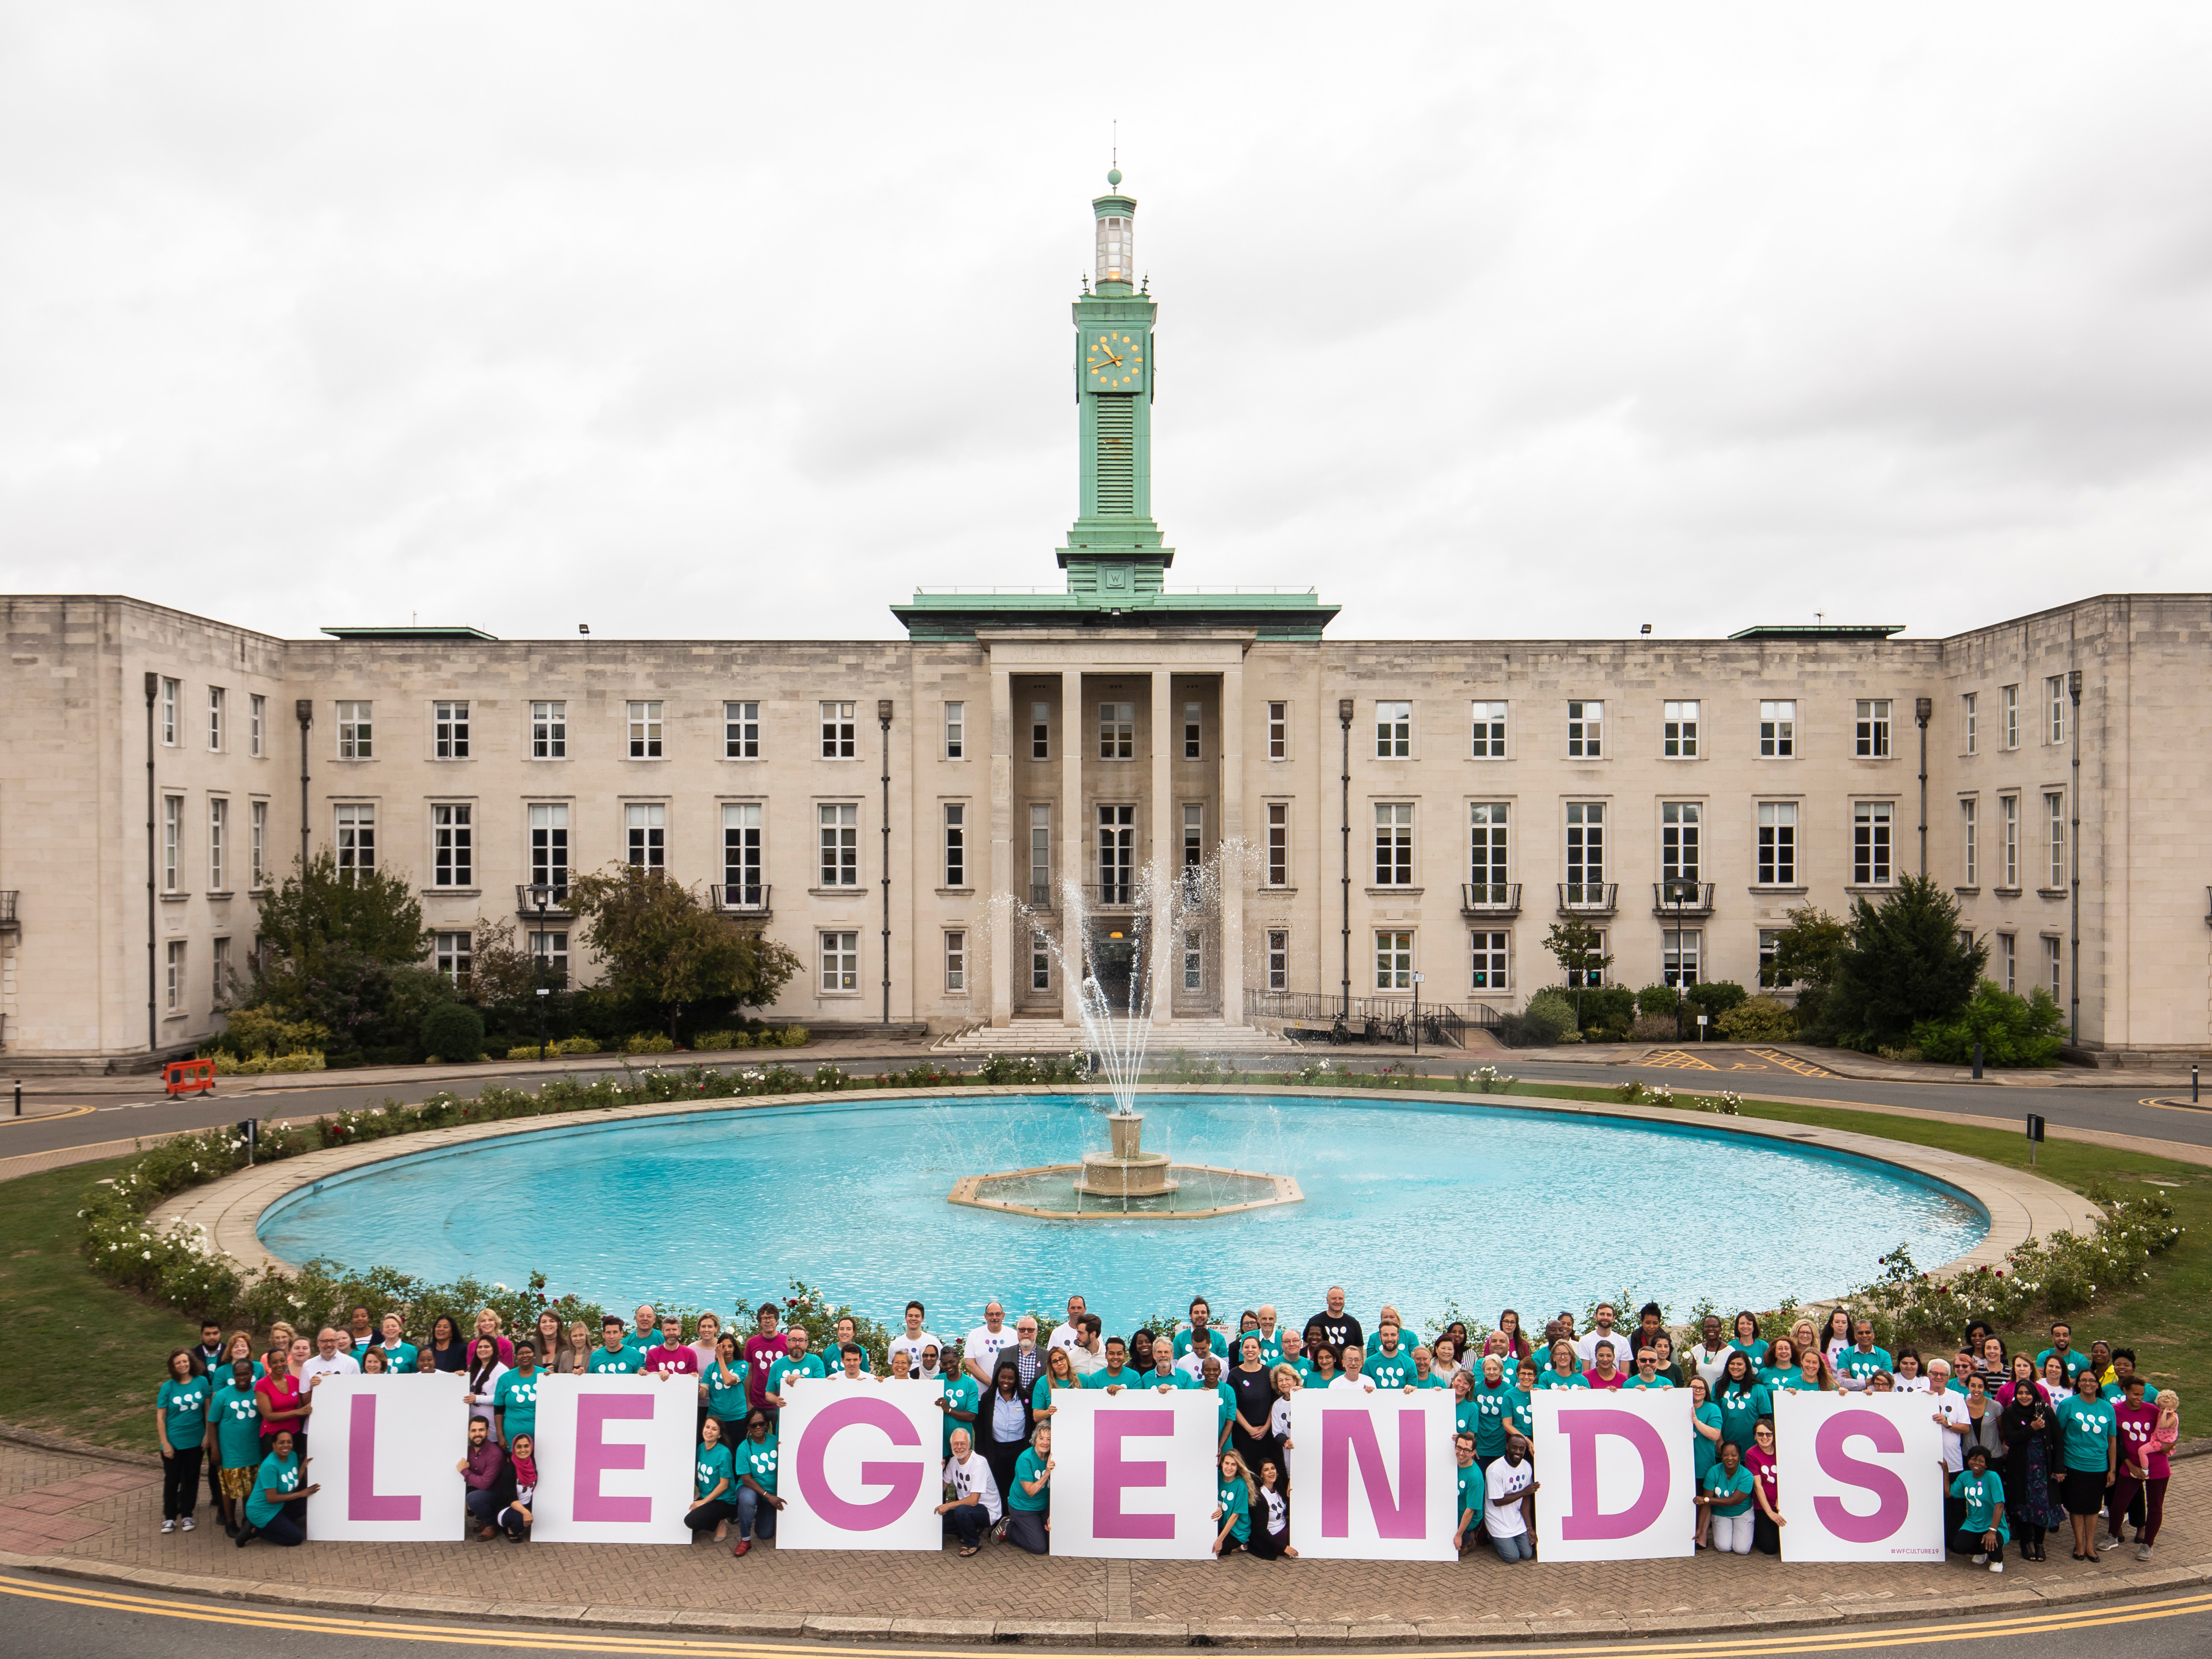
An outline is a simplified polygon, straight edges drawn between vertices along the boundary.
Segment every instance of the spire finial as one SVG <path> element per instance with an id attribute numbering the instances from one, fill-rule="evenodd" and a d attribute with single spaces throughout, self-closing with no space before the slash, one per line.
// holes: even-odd
<path id="1" fill-rule="evenodd" d="M 1118 168 L 1118 118 L 1112 122 L 1112 133 L 1109 153 L 1109 170 L 1108 179 L 1110 187 L 1118 187 L 1121 181 L 1121 175 Z"/>

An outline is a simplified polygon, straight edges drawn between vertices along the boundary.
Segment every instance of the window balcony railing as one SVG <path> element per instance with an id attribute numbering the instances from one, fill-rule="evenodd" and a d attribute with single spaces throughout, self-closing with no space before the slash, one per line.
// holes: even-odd
<path id="1" fill-rule="evenodd" d="M 1618 884 L 1603 883 L 1559 884 L 1559 908 L 1563 912 L 1587 915 L 1612 915 L 1617 908 Z"/>
<path id="2" fill-rule="evenodd" d="M 568 903 L 568 890 L 566 882 L 556 884 L 517 884 L 516 890 L 518 913 L 526 919 L 537 919 L 541 914 L 547 919 L 570 919 L 574 915 Z M 540 906 L 541 898 L 544 902 L 542 912 Z"/>
<path id="3" fill-rule="evenodd" d="M 1467 914 L 1503 917 L 1516 915 L 1521 907 L 1521 883 L 1496 884 L 1462 883 L 1462 911 Z"/>
<path id="4" fill-rule="evenodd" d="M 1085 901 L 1092 910 L 1133 910 L 1137 907 L 1140 885 L 1133 872 L 1127 880 L 1088 884 L 1084 889 Z"/>
<path id="5" fill-rule="evenodd" d="M 724 914 L 766 917 L 771 913 L 771 885 L 765 884 L 716 884 L 710 887 L 710 905 L 715 911 Z"/>
<path id="6" fill-rule="evenodd" d="M 1708 917 L 1713 913 L 1716 884 L 1683 879 L 1669 879 L 1653 883 L 1655 913 L 1662 916 Z"/>
<path id="7" fill-rule="evenodd" d="M 1060 908 L 1061 900 L 1056 885 L 1049 882 L 1032 882 L 1029 887 L 1028 906 L 1030 909 L 1039 911 L 1056 911 Z"/>
<path id="8" fill-rule="evenodd" d="M 0 890 L 0 929 L 14 929 L 19 927 L 17 908 L 19 890 Z"/>

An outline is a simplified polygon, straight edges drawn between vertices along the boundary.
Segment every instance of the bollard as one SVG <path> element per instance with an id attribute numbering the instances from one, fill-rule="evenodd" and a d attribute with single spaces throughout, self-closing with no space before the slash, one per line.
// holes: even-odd
<path id="1" fill-rule="evenodd" d="M 14 1083 L 14 1115 L 19 1118 L 21 1115 L 22 1085 L 19 1078 Z"/>
<path id="2" fill-rule="evenodd" d="M 2191 1073 L 2191 1104 L 2199 1103 L 2199 1068 L 2197 1063 L 2192 1063 Z M 18 1090 L 18 1110 L 20 1114 L 20 1082 L 17 1086 Z"/>
<path id="3" fill-rule="evenodd" d="M 1984 1073 L 1984 1054 L 1982 1042 L 1978 1038 L 1972 1045 L 1972 1075 L 1974 1080 L 1982 1080 Z"/>

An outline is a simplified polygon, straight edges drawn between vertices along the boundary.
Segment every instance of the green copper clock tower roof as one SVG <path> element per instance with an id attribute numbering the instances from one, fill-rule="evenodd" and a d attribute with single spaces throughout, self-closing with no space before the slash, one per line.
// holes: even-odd
<path id="1" fill-rule="evenodd" d="M 1246 589 L 1212 592 L 1167 591 L 1164 575 L 1175 559 L 1152 514 L 1152 413 L 1157 383 L 1154 333 L 1157 304 L 1135 270 L 1133 248 L 1134 198 L 1119 192 L 1119 168 L 1108 173 L 1109 193 L 1093 198 L 1096 268 L 1072 308 L 1076 331 L 1075 391 L 1079 416 L 1078 514 L 1055 556 L 1065 574 L 1065 590 L 916 589 L 912 604 L 891 607 L 913 639 L 969 638 L 977 627 L 1096 627 L 1248 629 L 1266 639 L 1317 639 L 1338 608 L 1322 605 L 1311 590 Z"/>

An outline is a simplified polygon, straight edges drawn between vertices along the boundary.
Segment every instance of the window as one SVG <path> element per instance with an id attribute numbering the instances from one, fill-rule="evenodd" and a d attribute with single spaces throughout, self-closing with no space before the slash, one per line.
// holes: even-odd
<path id="1" fill-rule="evenodd" d="M 1887 885 L 1892 881 L 1892 850 L 1893 805 L 1885 802 L 1859 802 L 1854 806 L 1853 884 L 1858 885 Z"/>
<path id="2" fill-rule="evenodd" d="M 568 806 L 565 804 L 538 804 L 528 808 L 532 884 L 549 886 L 556 902 L 565 899 L 569 868 L 568 845 Z"/>
<path id="3" fill-rule="evenodd" d="M 2046 825 L 2047 877 L 2046 888 L 2052 890 L 2064 889 L 2068 884 L 2065 796 L 2062 792 L 2045 793 L 2044 802 Z"/>
<path id="4" fill-rule="evenodd" d="M 1779 942 L 1784 929 L 1763 928 L 1759 931 L 1759 983 L 1762 988 L 1778 988 L 1795 984 L 1795 980 L 1781 976 L 1776 967 Z"/>
<path id="5" fill-rule="evenodd" d="M 1271 801 L 1267 804 L 1267 884 L 1271 887 L 1284 887 L 1289 885 L 1288 850 L 1288 835 L 1290 805 L 1287 801 Z"/>
<path id="6" fill-rule="evenodd" d="M 1102 702 L 1099 706 L 1099 758 L 1106 760 L 1120 759 L 1127 760 L 1133 757 L 1133 704 L 1127 702 Z"/>
<path id="7" fill-rule="evenodd" d="M 209 690 L 209 707 L 208 745 L 210 752 L 222 753 L 225 745 L 226 691 L 222 686 L 210 686 Z"/>
<path id="8" fill-rule="evenodd" d="M 2055 746 L 2065 744 L 2068 698 L 2066 675 L 2057 675 L 2045 678 L 2046 704 L 2048 711 L 2047 741 Z"/>
<path id="9" fill-rule="evenodd" d="M 857 931 L 824 931 L 819 933 L 820 961 L 820 990 L 824 994 L 855 992 L 859 989 L 858 935 Z"/>
<path id="10" fill-rule="evenodd" d="M 528 934 L 530 951 L 538 970 L 550 989 L 564 988 L 568 981 L 568 934 L 564 931 L 534 931 Z"/>
<path id="11" fill-rule="evenodd" d="M 1757 884 L 1773 886 L 1797 885 L 1796 838 L 1798 808 L 1795 802 L 1762 802 L 1758 805 Z"/>
<path id="12" fill-rule="evenodd" d="M 821 756 L 824 758 L 851 758 L 855 757 L 855 704 L 852 702 L 823 701 L 818 705 L 821 737 Z"/>
<path id="13" fill-rule="evenodd" d="M 1202 758 L 1202 704 L 1188 701 L 1183 706 L 1182 732 L 1182 757 L 1188 760 L 1197 760 Z"/>
<path id="14" fill-rule="evenodd" d="M 1031 803 L 1029 809 L 1029 842 L 1030 904 L 1047 908 L 1055 902 L 1052 890 L 1051 806 L 1045 803 Z"/>
<path id="15" fill-rule="evenodd" d="M 1566 984 L 1571 988 L 1595 988 L 1606 984 L 1604 967 L 1600 965 L 1586 969 L 1572 969 L 1566 971 Z M 1601 962 L 1607 957 L 1609 935 L 1605 929 L 1594 930 L 1595 939 L 1592 949 L 1595 955 Z"/>
<path id="16" fill-rule="evenodd" d="M 624 805 L 626 861 L 631 867 L 655 872 L 665 872 L 666 806 L 662 803 L 633 803 Z"/>
<path id="17" fill-rule="evenodd" d="M 531 738 L 531 757 L 537 759 L 558 759 L 566 757 L 566 700 L 538 700 L 530 703 Z"/>
<path id="18" fill-rule="evenodd" d="M 2065 1000 L 2063 971 L 2063 949 L 2061 939 L 2045 936 L 2043 940 L 2047 988 L 2053 1000 L 2063 1006 Z"/>
<path id="19" fill-rule="evenodd" d="M 757 802 L 725 803 L 722 811 L 724 902 L 727 905 L 759 906 L 762 902 L 762 805 Z"/>
<path id="20" fill-rule="evenodd" d="M 1692 758 L 1697 757 L 1700 702 L 1694 701 L 1663 702 L 1663 754 L 1665 757 Z"/>
<path id="21" fill-rule="evenodd" d="M 373 703 L 368 701 L 342 701 L 337 702 L 337 757 L 341 759 L 364 760 L 373 758 Z"/>
<path id="22" fill-rule="evenodd" d="M 225 797 L 210 797 L 209 803 L 209 885 L 210 891 L 219 893 L 228 890 L 226 862 L 228 848 L 228 801 Z"/>
<path id="23" fill-rule="evenodd" d="M 1097 841 L 1101 903 L 1127 905 L 1131 902 L 1135 831 L 1133 805 L 1099 805 Z"/>
<path id="24" fill-rule="evenodd" d="M 228 937 L 218 937 L 212 940 L 211 961 L 212 995 L 215 1006 L 220 1009 L 227 1005 L 232 983 L 231 941 Z"/>
<path id="25" fill-rule="evenodd" d="M 266 886 L 269 871 L 268 853 L 269 803 L 264 800 L 254 800 L 250 804 L 249 832 L 250 879 L 252 889 L 259 890 Z"/>
<path id="26" fill-rule="evenodd" d="M 2021 884 L 2021 838 L 2020 803 L 2017 796 L 2007 795 L 2000 798 L 2001 827 L 2001 887 L 2017 890 Z"/>
<path id="27" fill-rule="evenodd" d="M 635 759 L 660 758 L 663 754 L 663 702 L 659 700 L 629 700 L 626 704 L 628 757 Z"/>
<path id="28" fill-rule="evenodd" d="M 819 884 L 823 887 L 850 887 L 858 885 L 857 859 L 858 837 L 856 803 L 823 803 L 817 805 Z"/>
<path id="29" fill-rule="evenodd" d="M 944 989 L 950 994 L 964 994 L 967 990 L 967 938 L 965 929 L 951 929 L 944 933 Z"/>
<path id="30" fill-rule="evenodd" d="M 2019 685 L 2002 686 L 2000 691 L 2001 749 L 2015 750 L 2020 745 L 2019 716 L 2020 713 Z"/>
<path id="31" fill-rule="evenodd" d="M 266 697 L 261 695 L 250 695 L 249 699 L 249 753 L 258 758 L 265 755 L 266 750 Z"/>
<path id="32" fill-rule="evenodd" d="M 1411 705 L 1409 702 L 1378 702 L 1376 705 L 1376 757 L 1382 758 L 1407 758 L 1411 753 Z"/>
<path id="33" fill-rule="evenodd" d="M 1978 694 L 1970 693 L 1961 696 L 1962 742 L 1964 753 L 1971 757 L 1978 753 Z"/>
<path id="34" fill-rule="evenodd" d="M 947 803 L 944 806 L 944 886 L 951 889 L 966 888 L 964 803 Z"/>
<path id="35" fill-rule="evenodd" d="M 725 757 L 734 759 L 756 759 L 760 757 L 760 706 L 757 701 L 726 701 L 723 705 Z"/>
<path id="36" fill-rule="evenodd" d="M 1034 992 L 1048 992 L 1051 988 L 1051 947 L 1048 936 L 1042 933 L 1032 933 L 1030 945 L 1030 988 Z"/>
<path id="37" fill-rule="evenodd" d="M 1890 744 L 1892 701 L 1887 699 L 1857 700 L 1856 705 L 1856 754 L 1862 757 L 1888 757 L 1892 752 Z"/>
<path id="38" fill-rule="evenodd" d="M 1509 873 L 1509 804 L 1477 802 L 1470 804 L 1470 865 L 1468 879 L 1476 890 L 1473 896 L 1479 902 L 1504 903 L 1507 896 L 1504 890 Z"/>
<path id="39" fill-rule="evenodd" d="M 1771 758 L 1793 758 L 1795 755 L 1795 730 L 1796 707 L 1795 700 L 1762 702 L 1759 705 L 1759 756 Z"/>
<path id="40" fill-rule="evenodd" d="M 1508 970 L 1508 933 L 1477 930 L 1471 933 L 1471 988 L 1477 992 L 1497 993 L 1510 990 Z"/>
<path id="41" fill-rule="evenodd" d="M 1182 957 L 1182 985 L 1186 991 L 1199 992 L 1205 988 L 1202 930 L 1185 929 L 1183 933 Z"/>
<path id="42" fill-rule="evenodd" d="M 1471 704 L 1472 756 L 1476 758 L 1506 758 L 1507 705 L 1504 702 L 1477 702 Z"/>
<path id="43" fill-rule="evenodd" d="M 2017 994 L 2017 938 L 2010 933 L 1999 933 L 1997 940 L 2001 985 L 2008 993 Z"/>
<path id="44" fill-rule="evenodd" d="M 945 759 L 959 760 L 964 757 L 964 702 L 948 702 L 944 704 L 944 732 Z"/>
<path id="45" fill-rule="evenodd" d="M 1406 886 L 1413 884 L 1413 804 L 1410 802 L 1377 803 L 1375 808 L 1375 884 L 1378 886 Z"/>
<path id="46" fill-rule="evenodd" d="M 1699 879 L 1699 838 L 1701 821 L 1701 805 L 1694 802 L 1665 802 L 1662 804 L 1662 878 L 1667 882 L 1697 883 Z"/>
<path id="47" fill-rule="evenodd" d="M 1971 887 L 1978 885 L 1978 800 L 1969 798 L 1961 800 L 1962 854 L 1962 884 Z"/>
<path id="48" fill-rule="evenodd" d="M 1566 877 L 1569 902 L 1601 898 L 1601 893 L 1590 891 L 1604 883 L 1604 804 L 1571 802 L 1566 805 Z"/>
<path id="49" fill-rule="evenodd" d="M 1569 758 L 1597 758 L 1601 757 L 1601 731 L 1604 715 L 1603 702 L 1570 701 L 1567 706 L 1568 754 Z"/>
<path id="50" fill-rule="evenodd" d="M 1287 759 L 1287 703 L 1284 702 L 1270 702 L 1267 705 L 1267 755 L 1272 761 Z"/>
<path id="51" fill-rule="evenodd" d="M 472 805 L 463 804 L 433 804 L 431 810 L 433 833 L 433 884 L 436 887 L 468 889 L 474 886 L 472 842 Z"/>
<path id="52" fill-rule="evenodd" d="M 1376 975 L 1376 985 L 1378 991 L 1408 990 L 1413 987 L 1412 933 L 1408 931 L 1379 931 L 1375 934 Z"/>
<path id="53" fill-rule="evenodd" d="M 172 893 L 180 891 L 181 830 L 184 805 L 183 797 L 164 796 L 163 800 L 162 837 L 162 891 Z"/>
<path id="54" fill-rule="evenodd" d="M 173 1014 L 182 1012 L 185 1006 L 185 941 L 172 940 L 167 943 L 166 952 L 165 1005 L 167 1012 Z"/>
<path id="55" fill-rule="evenodd" d="M 434 960 L 435 969 L 458 988 L 468 985 L 471 960 L 471 934 L 465 931 L 441 931 L 435 934 Z"/>
<path id="56" fill-rule="evenodd" d="M 160 702 L 159 717 L 162 744 L 174 747 L 177 742 L 178 708 L 180 693 L 180 683 L 175 679 L 165 678 L 160 681 Z"/>
<path id="57" fill-rule="evenodd" d="M 1186 872 L 1195 872 L 1204 865 L 1205 848 L 1203 820 L 1204 810 L 1201 803 L 1184 803 L 1182 806 L 1182 866 Z"/>
<path id="58" fill-rule="evenodd" d="M 1266 961 L 1267 988 L 1271 991 L 1283 991 L 1288 989 L 1288 930 L 1273 928 L 1266 933 Z"/>
<path id="59" fill-rule="evenodd" d="M 350 880 L 375 867 L 375 807 L 369 803 L 340 804 L 336 808 L 337 868 L 342 880 Z"/>
<path id="60" fill-rule="evenodd" d="M 465 701 L 438 701 L 433 704 L 434 758 L 458 759 L 469 757 L 469 704 Z"/>
<path id="61" fill-rule="evenodd" d="M 1042 762 L 1049 758 L 1049 704 L 1037 701 L 1031 705 L 1031 759 Z"/>
<path id="62" fill-rule="evenodd" d="M 1700 929 L 1662 930 L 1662 981 L 1668 986 L 1678 988 L 1699 983 L 1702 936 Z"/>

